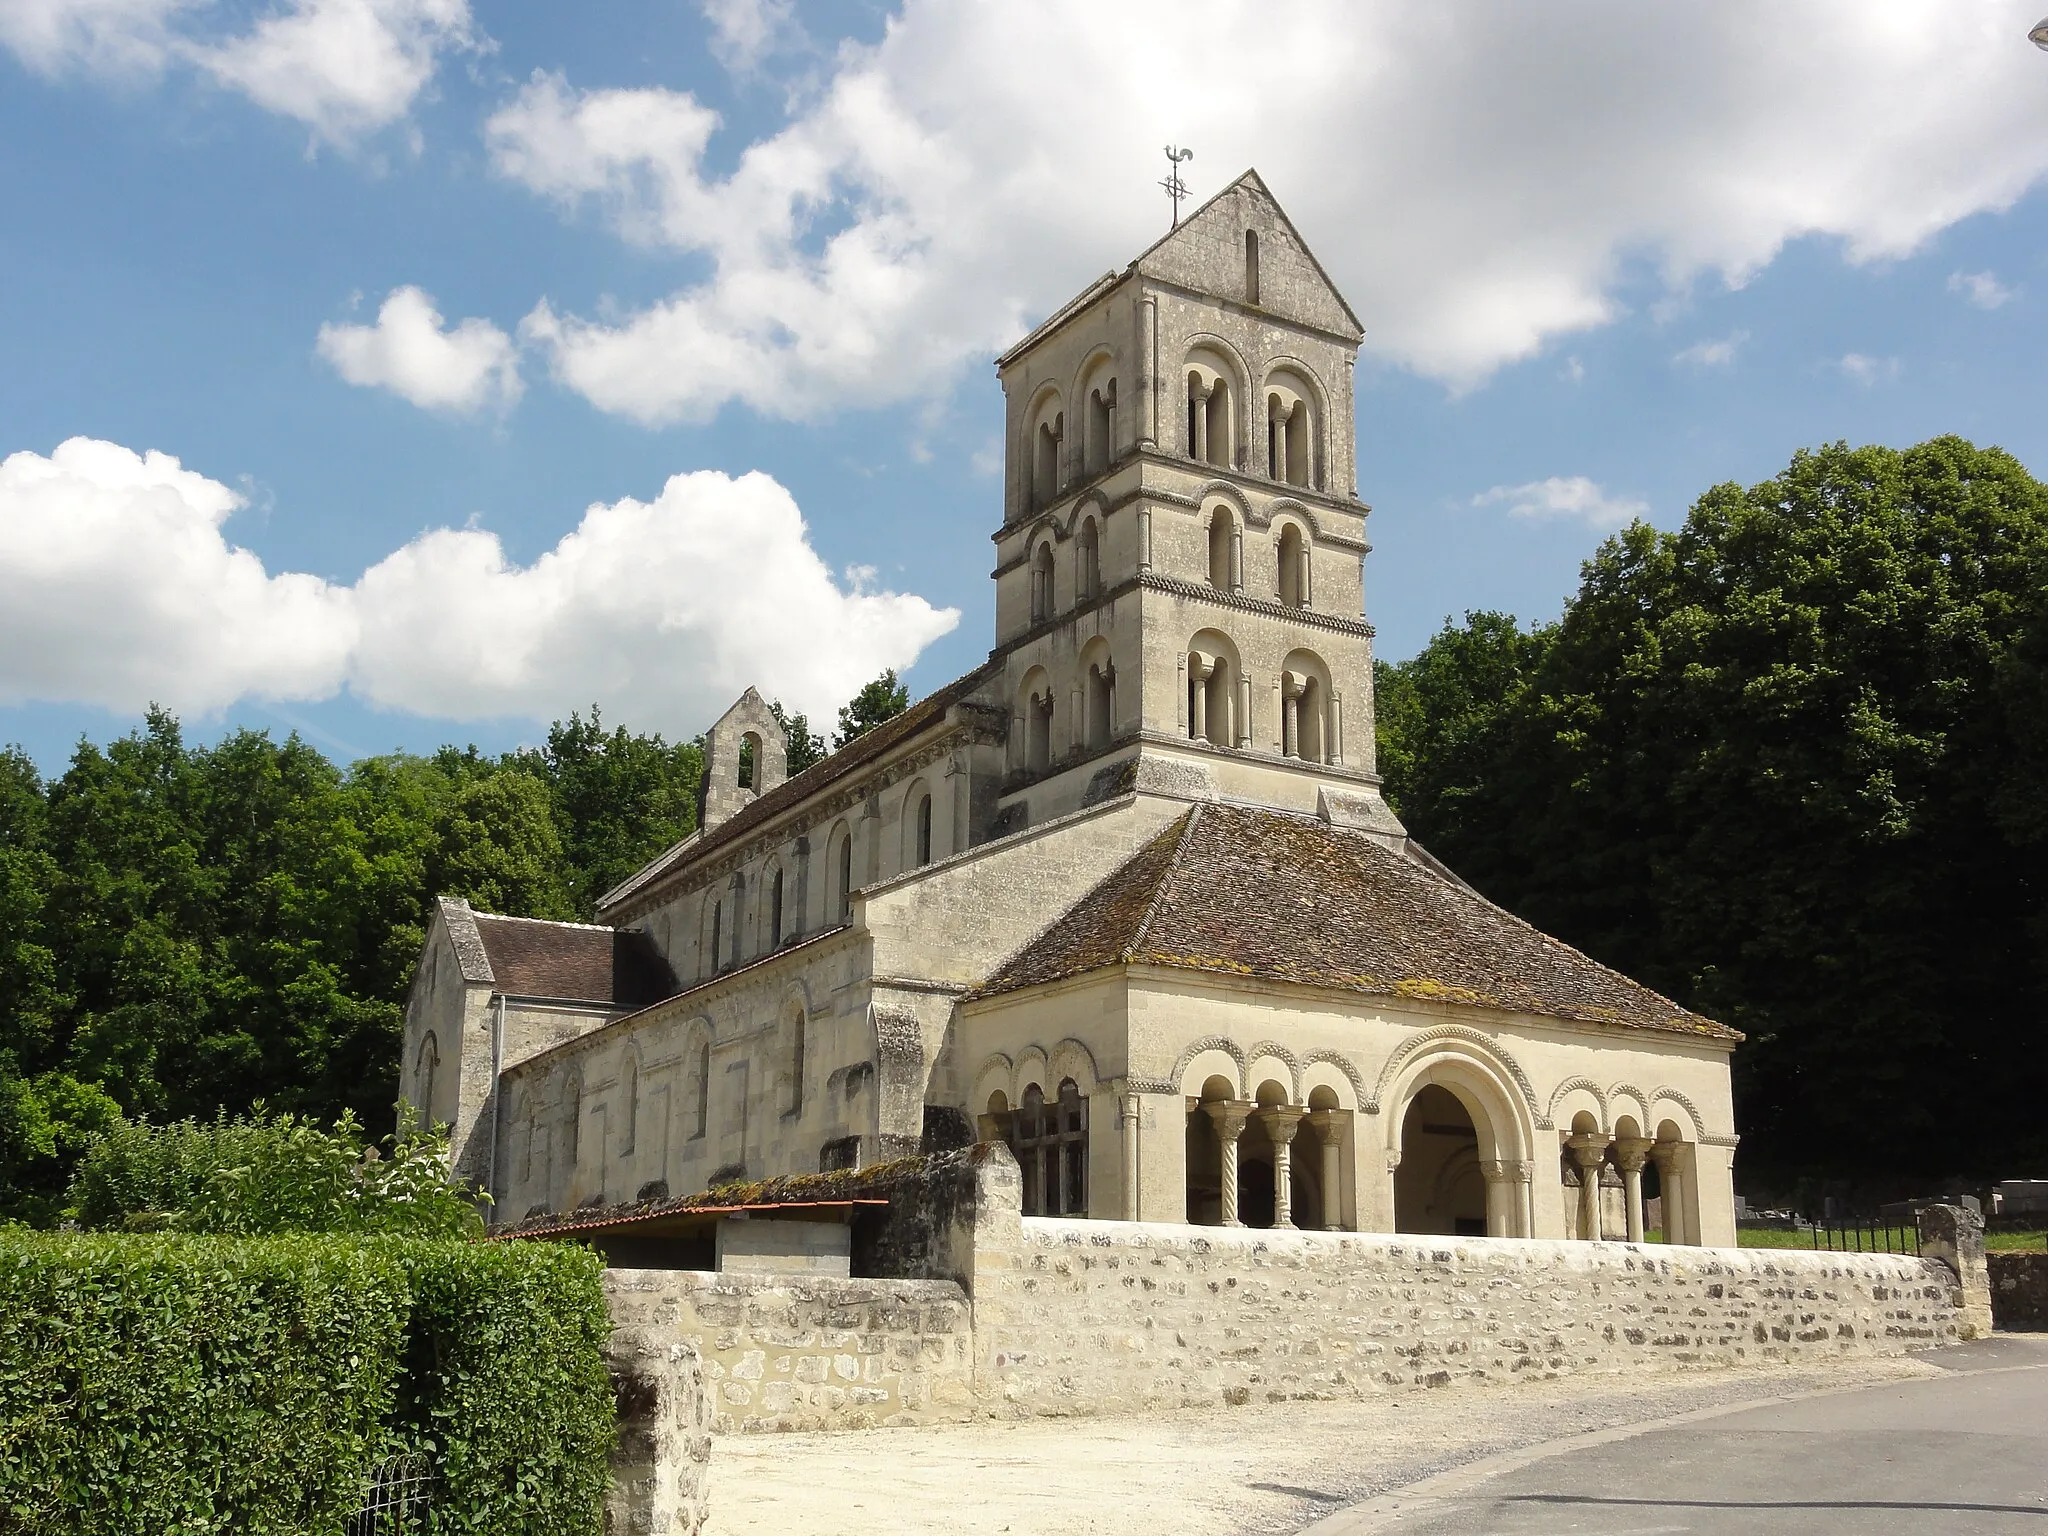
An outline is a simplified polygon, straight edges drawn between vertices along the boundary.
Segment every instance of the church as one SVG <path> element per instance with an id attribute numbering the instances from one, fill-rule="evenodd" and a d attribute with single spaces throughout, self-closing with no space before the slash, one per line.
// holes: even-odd
<path id="1" fill-rule="evenodd" d="M 995 543 L 995 644 L 986 663 L 792 778 L 777 719 L 751 687 L 707 733 L 701 826 L 602 898 L 594 926 L 501 917 L 441 898 L 406 1010 L 401 1096 L 450 1128 L 456 1171 L 490 1193 L 500 1223 L 998 1140 L 1018 1158 L 1025 1213 L 1120 1221 L 1525 1237 L 1735 1244 L 1730 1054 L 1740 1038 L 1496 908 L 1410 838 L 1379 788 L 1352 387 L 1361 323 L 1254 171 L 1230 185 L 1127 266 L 1098 278 L 996 361 L 1006 403 L 1006 469 Z"/>

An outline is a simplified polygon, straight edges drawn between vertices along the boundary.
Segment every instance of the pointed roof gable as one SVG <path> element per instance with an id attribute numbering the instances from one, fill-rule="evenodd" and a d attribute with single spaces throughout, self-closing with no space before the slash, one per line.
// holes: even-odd
<path id="1" fill-rule="evenodd" d="M 1736 1041 L 1741 1034 L 1690 1011 L 1523 922 L 1466 888 L 1371 838 L 1296 815 L 1205 802 L 1168 827 L 996 972 L 972 997 L 1001 994 L 1123 964 L 1188 970 Z"/>
<path id="2" fill-rule="evenodd" d="M 1200 292 L 1228 297 L 1240 294 L 1245 284 L 1245 230 L 1255 230 L 1259 237 L 1260 309 L 1327 331 L 1362 340 L 1362 324 L 1256 171 L 1249 170 L 1198 208 L 1133 262 L 1136 272 Z"/>

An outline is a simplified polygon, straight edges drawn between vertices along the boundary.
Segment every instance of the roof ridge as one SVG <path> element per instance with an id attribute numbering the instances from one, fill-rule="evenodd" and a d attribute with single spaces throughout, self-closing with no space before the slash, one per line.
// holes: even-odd
<path id="1" fill-rule="evenodd" d="M 1129 961 L 1140 952 L 1159 910 L 1162 894 L 1178 868 L 1192 834 L 1205 806 L 1198 802 L 1183 816 L 1180 831 L 1176 837 L 1172 856 L 1155 882 L 1143 916 L 1122 952 L 1122 960 Z"/>
<path id="2" fill-rule="evenodd" d="M 484 911 L 472 910 L 472 914 L 475 919 L 532 924 L 551 927 L 617 933 L 621 931 L 616 925 L 536 918 Z"/>

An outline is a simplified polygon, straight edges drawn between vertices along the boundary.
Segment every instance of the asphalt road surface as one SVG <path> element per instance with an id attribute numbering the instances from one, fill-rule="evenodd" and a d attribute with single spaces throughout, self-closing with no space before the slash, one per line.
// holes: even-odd
<path id="1" fill-rule="evenodd" d="M 1868 1536 L 1907 1531 L 1919 1536 L 2048 1535 L 2048 1335 L 2009 1335 L 1921 1357 L 1944 1368 L 1944 1375 L 1688 1417 L 1642 1428 L 1607 1431 L 1503 1456 L 1427 1480 L 1318 1521 L 1302 1536 L 1553 1536 L 1557 1533 L 1598 1533 L 1602 1536 Z"/>

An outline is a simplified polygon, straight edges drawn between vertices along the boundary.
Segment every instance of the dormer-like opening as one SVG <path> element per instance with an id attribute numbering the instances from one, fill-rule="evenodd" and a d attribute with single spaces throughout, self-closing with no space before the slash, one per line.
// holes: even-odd
<path id="1" fill-rule="evenodd" d="M 736 771 L 736 782 L 739 788 L 751 790 L 756 788 L 756 765 L 761 760 L 762 738 L 758 733 L 749 731 L 742 735 Z"/>
<path id="2" fill-rule="evenodd" d="M 1245 297 L 1247 304 L 1256 305 L 1261 304 L 1258 236 L 1255 230 L 1246 230 L 1244 237 Z"/>

